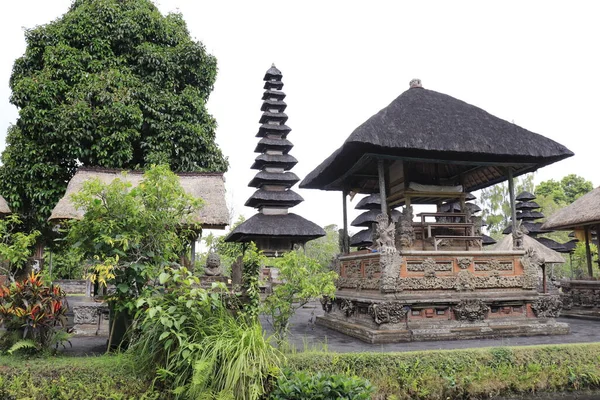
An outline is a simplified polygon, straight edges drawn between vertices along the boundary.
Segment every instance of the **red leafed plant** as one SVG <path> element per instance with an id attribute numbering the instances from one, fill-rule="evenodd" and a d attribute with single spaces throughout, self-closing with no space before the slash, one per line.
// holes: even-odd
<path id="1" fill-rule="evenodd" d="M 67 307 L 64 291 L 58 286 L 46 286 L 39 275 L 32 272 L 25 280 L 12 283 L 10 287 L 0 286 L 0 326 L 2 322 L 7 330 L 22 333 L 22 339 L 28 339 L 33 341 L 38 349 L 47 348 L 53 344 L 56 328 L 65 326 Z"/>

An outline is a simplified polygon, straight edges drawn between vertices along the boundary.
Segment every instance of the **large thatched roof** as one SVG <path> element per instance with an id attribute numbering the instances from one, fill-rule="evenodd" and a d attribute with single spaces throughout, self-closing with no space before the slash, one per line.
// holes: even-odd
<path id="1" fill-rule="evenodd" d="M 261 213 L 257 213 L 238 226 L 230 233 L 226 239 L 227 242 L 247 242 L 255 240 L 259 238 L 266 238 L 291 239 L 295 241 L 304 243 L 308 241 L 325 235 L 325 231 L 321 227 L 310 221 L 298 215 L 291 213 L 280 215 L 266 215 Z"/>
<path id="2" fill-rule="evenodd" d="M 536 251 L 536 253 L 544 259 L 546 263 L 565 263 L 565 259 L 557 252 L 545 246 L 536 240 L 527 235 L 523 235 L 523 244 L 525 249 L 532 248 Z M 498 251 L 513 251 L 513 240 L 512 235 L 507 235 L 495 245 L 491 246 L 491 250 Z"/>
<path id="3" fill-rule="evenodd" d="M 203 206 L 198 213 L 197 220 L 203 228 L 212 229 L 224 229 L 229 223 L 229 215 L 225 197 L 225 190 L 223 174 L 219 173 L 178 173 L 180 183 L 187 193 L 204 201 Z M 84 210 L 76 209 L 71 199 L 71 195 L 81 190 L 85 181 L 96 178 L 107 184 L 118 178 L 137 186 L 143 178 L 143 172 L 135 171 L 130 171 L 123 175 L 123 171 L 119 170 L 80 168 L 70 181 L 65 194 L 59 201 L 53 210 L 49 220 L 54 221 L 65 219 L 83 219 Z"/>
<path id="4" fill-rule="evenodd" d="M 475 190 L 489 186 L 507 179 L 507 172 L 501 166 L 513 166 L 515 176 L 532 171 L 573 155 L 571 151 L 557 142 L 496 117 L 479 108 L 447 95 L 419 87 L 413 87 L 403 93 L 386 107 L 355 129 L 342 146 L 305 177 L 299 187 L 329 190 L 358 189 L 365 193 L 378 192 L 376 158 L 411 160 L 413 169 L 408 174 L 419 178 L 418 182 L 428 184 L 446 180 L 462 180 L 462 182 L 446 182 L 445 185 L 462 184 L 465 191 Z"/>
<path id="5" fill-rule="evenodd" d="M 10 214 L 11 212 L 7 202 L 6 201 L 3 196 L 0 196 L 0 214 Z"/>
<path id="6" fill-rule="evenodd" d="M 546 220 L 542 228 L 548 230 L 569 230 L 578 227 L 589 225 L 600 225 L 600 186 L 592 191 L 581 197 L 566 207 L 558 211 Z"/>

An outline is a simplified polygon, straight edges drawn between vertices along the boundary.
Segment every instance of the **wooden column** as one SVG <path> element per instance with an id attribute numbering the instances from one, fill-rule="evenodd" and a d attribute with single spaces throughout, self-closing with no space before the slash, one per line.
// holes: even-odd
<path id="1" fill-rule="evenodd" d="M 513 175 L 512 166 L 507 168 L 508 173 L 508 177 L 509 195 L 511 210 L 512 225 L 512 229 L 513 235 L 516 230 L 517 225 L 516 214 L 516 208 L 515 199 L 514 186 Z"/>
<path id="2" fill-rule="evenodd" d="M 348 191 L 344 189 L 343 194 L 343 235 L 342 242 L 343 244 L 342 249 L 342 253 L 345 254 L 349 253 L 348 227 L 347 212 L 347 199 Z"/>
<path id="3" fill-rule="evenodd" d="M 590 277 L 593 277 L 593 273 L 592 262 L 590 246 L 589 240 L 590 232 L 590 227 L 588 226 L 584 226 L 585 243 L 586 247 L 586 257 L 588 269 L 588 273 Z"/>
<path id="4" fill-rule="evenodd" d="M 385 185 L 385 177 L 384 160 L 380 159 L 378 161 L 378 174 L 380 194 L 381 206 L 381 210 L 382 214 L 387 214 L 387 195 Z"/>
<path id="5" fill-rule="evenodd" d="M 599 270 L 600 268 L 600 224 L 598 225 L 597 225 L 595 229 L 596 231 L 596 237 L 597 251 L 598 251 L 597 255 L 598 261 L 597 259 Z"/>

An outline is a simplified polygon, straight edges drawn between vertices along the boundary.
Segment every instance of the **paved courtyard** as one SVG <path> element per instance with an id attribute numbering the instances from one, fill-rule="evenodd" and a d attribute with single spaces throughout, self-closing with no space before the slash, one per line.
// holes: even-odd
<path id="1" fill-rule="evenodd" d="M 521 337 L 511 337 L 492 339 L 481 339 L 400 343 L 390 344 L 368 344 L 342 334 L 314 324 L 315 316 L 323 314 L 320 304 L 316 302 L 308 305 L 299 310 L 291 321 L 291 330 L 289 341 L 299 352 L 308 349 L 324 349 L 335 352 L 363 352 L 368 351 L 383 352 L 473 348 L 478 347 L 515 346 L 532 345 L 595 342 L 600 342 L 600 321 L 560 318 L 558 320 L 569 324 L 572 332 L 568 335 Z M 71 340 L 73 347 L 64 350 L 65 354 L 79 355 L 104 353 L 106 349 L 107 336 L 93 336 L 91 337 L 76 337 Z M 263 325 L 267 331 L 271 330 L 269 324 L 263 319 Z"/>

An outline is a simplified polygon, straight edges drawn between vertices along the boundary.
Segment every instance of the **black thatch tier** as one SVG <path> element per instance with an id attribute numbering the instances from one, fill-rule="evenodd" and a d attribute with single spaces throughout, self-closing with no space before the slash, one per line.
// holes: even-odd
<path id="1" fill-rule="evenodd" d="M 261 154 L 256 158 L 254 163 L 252 164 L 251 169 L 261 169 L 266 166 L 272 166 L 284 168 L 284 170 L 289 170 L 298 163 L 298 160 L 294 157 L 288 154 L 277 155 L 269 154 Z"/>
<path id="2" fill-rule="evenodd" d="M 291 128 L 284 124 L 279 125 L 271 124 L 262 124 L 259 129 L 258 134 L 257 132 L 256 137 L 264 137 L 268 135 L 276 135 L 281 136 L 284 140 L 287 135 L 291 130 Z"/>
<path id="3" fill-rule="evenodd" d="M 423 167 L 428 168 L 426 175 L 419 175 L 419 183 L 436 185 L 436 181 L 453 180 L 447 184 L 457 184 L 457 177 L 464 176 L 463 188 L 466 192 L 481 189 L 506 180 L 509 174 L 497 168 L 503 165 L 514 165 L 514 177 L 574 155 L 570 150 L 558 143 L 494 116 L 479 108 L 444 94 L 421 88 L 411 88 L 403 93 L 390 104 L 358 127 L 346 140 L 343 145 L 306 176 L 299 187 L 340 191 L 347 187 L 360 187 L 363 193 L 374 193 L 377 189 L 376 158 L 403 159 L 410 161 L 415 170 L 407 170 L 409 177 L 419 174 Z"/>
<path id="4" fill-rule="evenodd" d="M 355 209 L 360 210 L 371 210 L 380 209 L 381 207 L 381 199 L 379 193 L 375 193 L 375 194 L 370 195 L 363 198 L 359 201 L 355 207 Z"/>
<path id="5" fill-rule="evenodd" d="M 564 245 L 554 240 L 548 238 L 542 237 L 534 239 L 538 241 L 538 242 L 551 249 L 560 253 L 567 253 L 569 252 Z"/>
<path id="6" fill-rule="evenodd" d="M 539 204 L 533 201 L 524 201 L 516 204 L 516 209 L 519 210 L 532 210 L 541 208 L 541 206 L 539 206 Z"/>
<path id="7" fill-rule="evenodd" d="M 476 198 L 472 193 L 468 192 L 465 196 L 465 200 L 470 201 L 475 200 Z"/>
<path id="8" fill-rule="evenodd" d="M 272 149 L 281 151 L 286 154 L 293 148 L 293 144 L 289 140 L 285 139 L 262 138 L 258 143 L 254 151 L 254 152 L 261 153 L 265 152 L 268 149 Z"/>
<path id="9" fill-rule="evenodd" d="M 351 222 L 351 226 L 360 227 L 371 227 L 372 223 L 375 223 L 377 215 L 381 214 L 381 210 L 370 210 L 362 213 Z M 398 210 L 392 210 L 391 212 L 392 220 L 397 222 L 401 214 Z"/>
<path id="10" fill-rule="evenodd" d="M 519 220 L 534 220 L 542 218 L 544 218 L 544 214 L 538 211 L 532 211 L 526 210 L 528 211 L 523 211 L 519 213 L 517 213 L 516 218 Z"/>
<path id="11" fill-rule="evenodd" d="M 286 96 L 285 92 L 274 90 L 267 90 L 263 93 L 262 100 L 265 100 L 270 99 L 277 98 L 275 99 L 283 100 Z"/>
<path id="12" fill-rule="evenodd" d="M 276 68 L 274 64 L 267 71 L 264 76 L 263 80 L 268 81 L 272 80 L 273 79 L 281 80 L 282 74 L 280 70 Z"/>
<path id="13" fill-rule="evenodd" d="M 255 176 L 250 182 L 247 186 L 259 188 L 265 185 L 271 184 L 274 185 L 280 185 L 289 188 L 293 186 L 300 180 L 297 175 L 292 172 L 273 172 L 259 171 Z"/>
<path id="14" fill-rule="evenodd" d="M 450 203 L 446 203 L 441 205 L 440 207 L 440 211 L 443 212 L 459 212 L 461 211 L 461 207 L 460 203 L 456 202 L 452 202 Z M 474 214 L 481 211 L 481 209 L 477 204 L 471 203 L 465 203 L 465 207 L 469 210 L 470 213 Z"/>
<path id="15" fill-rule="evenodd" d="M 530 192 L 524 191 L 517 195 L 515 199 L 518 201 L 530 201 L 536 199 L 536 196 Z"/>
<path id="16" fill-rule="evenodd" d="M 266 238 L 271 237 L 295 239 L 299 242 L 305 242 L 320 237 L 325 236 L 325 231 L 317 225 L 296 214 L 290 213 L 283 215 L 265 215 L 259 212 L 238 226 L 229 234 L 225 240 L 227 242 L 249 242 L 259 238 Z"/>
<path id="17" fill-rule="evenodd" d="M 576 247 L 579 242 L 577 239 L 573 239 L 563 244 L 564 248 L 565 248 L 566 252 L 571 253 L 575 251 Z"/>
<path id="18" fill-rule="evenodd" d="M 259 123 L 264 124 L 268 124 L 269 121 L 275 121 L 280 123 L 284 125 L 288 118 L 288 117 L 285 113 L 281 112 L 282 113 L 263 112 L 263 113 L 259 121 Z"/>
<path id="19" fill-rule="evenodd" d="M 373 233 L 372 229 L 366 229 L 360 231 L 353 235 L 350 239 L 350 247 L 367 247 L 373 245 Z"/>
<path id="20" fill-rule="evenodd" d="M 481 236 L 482 238 L 482 244 L 483 246 L 492 245 L 497 243 L 497 241 L 491 237 L 487 235 L 482 234 Z"/>
<path id="21" fill-rule="evenodd" d="M 281 112 L 287 107 L 287 104 L 283 101 L 279 101 L 265 100 L 262 105 L 261 107 L 261 111 L 266 111 L 270 109 L 275 109 Z"/>
<path id="22" fill-rule="evenodd" d="M 273 89 L 280 90 L 282 89 L 284 85 L 282 81 L 278 80 L 277 81 L 273 81 L 269 80 L 270 81 L 266 81 L 263 87 L 265 88 L 263 89 L 271 90 Z"/>
<path id="23" fill-rule="evenodd" d="M 257 208 L 264 206 L 274 206 L 279 205 L 283 207 L 293 207 L 305 200 L 298 194 L 292 190 L 278 191 L 270 191 L 259 189 L 246 201 L 245 206 Z"/>
<path id="24" fill-rule="evenodd" d="M 537 222 L 523 221 L 522 224 L 529 232 L 531 234 L 535 234 L 540 233 L 547 232 L 540 227 L 542 227 L 542 223 L 541 222 Z M 512 233 L 512 224 L 510 224 L 503 230 L 502 234 L 508 234 Z"/>

